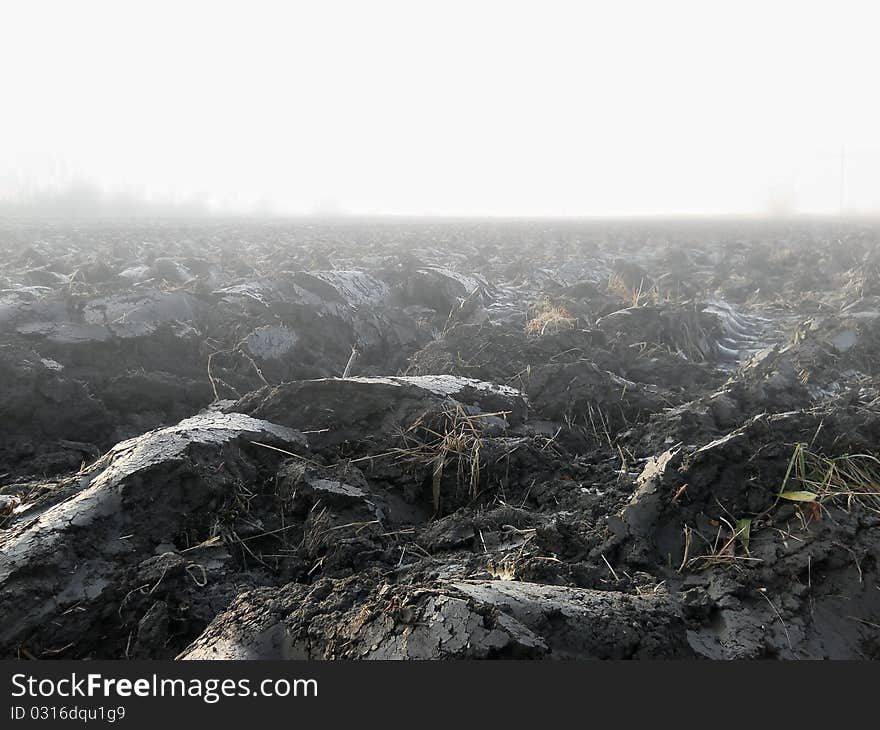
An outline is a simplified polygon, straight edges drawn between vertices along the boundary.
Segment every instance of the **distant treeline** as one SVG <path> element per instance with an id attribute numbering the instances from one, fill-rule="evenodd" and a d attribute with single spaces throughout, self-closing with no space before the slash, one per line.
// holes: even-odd
<path id="1" fill-rule="evenodd" d="M 212 210 L 205 201 L 197 199 L 166 201 L 151 200 L 133 193 L 125 192 L 106 193 L 96 186 L 86 183 L 72 183 L 63 188 L 57 189 L 44 188 L 20 192 L 0 198 L 0 216 L 11 217 L 105 218 L 130 217 L 199 217 L 212 215 Z"/>

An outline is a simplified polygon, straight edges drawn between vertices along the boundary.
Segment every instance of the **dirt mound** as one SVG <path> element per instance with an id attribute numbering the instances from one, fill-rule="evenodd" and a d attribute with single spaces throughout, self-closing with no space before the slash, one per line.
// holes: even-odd
<path id="1" fill-rule="evenodd" d="M 522 422 L 526 413 L 526 399 L 516 389 L 467 378 L 439 375 L 429 376 L 336 378 L 294 382 L 258 390 L 229 406 L 229 410 L 275 421 L 309 433 L 310 441 L 316 449 L 349 441 L 380 438 L 406 427 L 428 412 L 439 413 L 455 404 L 467 406 L 470 415 L 482 413 L 502 415 L 512 423 Z"/>
<path id="2" fill-rule="evenodd" d="M 410 371 L 469 375 L 514 385 L 528 394 L 531 411 L 535 417 L 564 423 L 568 427 L 575 425 L 604 440 L 606 431 L 614 432 L 676 403 L 696 384 L 721 379 L 696 364 L 667 353 L 642 353 L 626 346 L 615 348 L 603 333 L 593 330 L 569 329 L 531 336 L 519 329 L 503 325 L 467 325 L 454 328 L 412 356 Z"/>
<path id="3" fill-rule="evenodd" d="M 687 577 L 684 584 L 705 597 L 716 625 L 705 625 L 698 631 L 703 650 L 712 656 L 737 657 L 778 656 L 872 656 L 876 650 L 869 618 L 880 606 L 880 602 L 865 586 L 873 581 L 878 568 L 873 547 L 880 536 L 880 504 L 872 492 L 879 482 L 873 457 L 862 457 L 880 438 L 880 416 L 856 408 L 838 407 L 816 411 L 798 411 L 755 417 L 740 428 L 697 448 L 676 446 L 650 460 L 639 477 L 633 495 L 608 525 L 613 537 L 604 548 L 625 564 L 653 569 L 664 561 Z M 840 590 L 849 595 L 849 621 L 832 620 L 833 607 L 840 605 Z M 775 627 L 771 635 L 763 635 L 759 628 L 763 619 Z"/>
<path id="4" fill-rule="evenodd" d="M 880 298 L 859 299 L 838 313 L 816 315 L 799 323 L 792 336 L 792 341 L 786 344 L 782 349 L 796 365 L 801 382 L 812 390 L 815 396 L 837 392 L 853 381 L 866 376 L 874 378 L 880 375 Z"/>
<path id="5" fill-rule="evenodd" d="M 605 336 L 597 331 L 574 329 L 554 331 L 539 337 L 528 337 L 522 326 L 491 324 L 464 324 L 452 328 L 412 356 L 410 371 L 420 375 L 448 374 L 476 378 L 493 382 L 516 385 L 519 377 L 531 367 L 553 361 L 562 363 L 576 361 L 594 354 L 601 359 Z"/>

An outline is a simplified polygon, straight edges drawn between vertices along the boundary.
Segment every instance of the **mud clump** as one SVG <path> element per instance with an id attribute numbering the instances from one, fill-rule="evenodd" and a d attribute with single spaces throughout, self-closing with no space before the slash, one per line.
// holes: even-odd
<path id="1" fill-rule="evenodd" d="M 853 224 L 693 223 L 441 223 L 341 222 L 317 224 L 8 225 L 0 244 L 0 654 L 18 658 L 365 659 L 879 658 L 878 556 L 880 540 L 880 352 L 876 228 Z"/>
<path id="2" fill-rule="evenodd" d="M 246 595 L 217 618 L 201 638 L 182 653 L 182 659 L 431 659 L 544 658 L 589 659 L 658 657 L 679 658 L 691 656 L 684 635 L 684 625 L 665 596 L 633 597 L 609 591 L 597 591 L 510 581 L 450 581 L 420 588 L 350 580 L 318 582 L 314 587 L 288 586 L 278 591 Z"/>
<path id="3" fill-rule="evenodd" d="M 23 649 L 35 655 L 59 649 L 58 641 L 79 635 L 82 641 L 64 651 L 90 655 L 88 636 L 93 633 L 119 652 L 125 641 L 126 611 L 144 595 L 158 601 L 173 584 L 160 585 L 168 577 L 179 584 L 209 582 L 215 592 L 227 568 L 221 556 L 204 562 L 200 545 L 235 527 L 232 518 L 244 484 L 258 480 L 265 451 L 252 445 L 249 439 L 293 449 L 304 446 L 303 438 L 292 430 L 240 415 L 205 414 L 121 443 L 84 471 L 62 481 L 31 503 L 20 505 L 3 534 L 3 551 L 0 560 L 0 591 L 5 609 L 0 642 L 7 654 Z M 185 603 L 192 590 L 184 590 L 175 600 Z M 242 451 L 257 451 L 251 458 Z M 81 610 L 66 610 L 73 604 Z"/>

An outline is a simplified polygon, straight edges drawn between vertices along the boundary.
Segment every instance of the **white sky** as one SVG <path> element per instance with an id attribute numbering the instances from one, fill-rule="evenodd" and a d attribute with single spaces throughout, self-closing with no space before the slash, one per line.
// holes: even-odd
<path id="1" fill-rule="evenodd" d="M 156 198 L 203 197 L 215 205 L 240 211 L 265 198 L 277 212 L 298 213 L 326 206 L 357 213 L 546 215 L 586 215 L 761 212 L 774 200 L 811 213 L 837 211 L 841 146 L 846 145 L 846 208 L 880 211 L 879 11 L 869 2 L 679 2 L 675 0 L 581 2 L 318 0 L 303 2 L 4 0 L 0 4 L 0 192 L 79 179 Z"/>

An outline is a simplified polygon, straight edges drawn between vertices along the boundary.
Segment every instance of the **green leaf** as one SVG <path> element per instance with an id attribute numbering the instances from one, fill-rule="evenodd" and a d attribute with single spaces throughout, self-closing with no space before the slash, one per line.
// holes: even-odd
<path id="1" fill-rule="evenodd" d="M 736 531 L 739 537 L 741 543 L 747 554 L 749 552 L 750 536 L 752 518 L 742 518 L 736 522 Z"/>
<path id="2" fill-rule="evenodd" d="M 779 494 L 779 497 L 790 501 L 801 502 L 814 502 L 818 499 L 818 495 L 816 493 L 809 491 L 787 491 Z"/>

